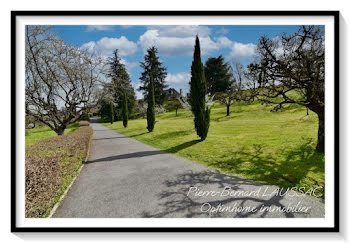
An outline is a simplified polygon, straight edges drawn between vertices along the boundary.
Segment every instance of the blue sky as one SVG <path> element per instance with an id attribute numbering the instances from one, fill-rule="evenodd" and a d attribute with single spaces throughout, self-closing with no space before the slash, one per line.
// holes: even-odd
<path id="1" fill-rule="evenodd" d="M 147 48 L 154 45 L 158 48 L 160 59 L 167 68 L 168 76 L 166 80 L 169 86 L 179 90 L 180 88 L 186 93 L 189 89 L 188 82 L 190 78 L 190 68 L 192 60 L 195 34 L 199 34 L 200 39 L 203 65 L 208 57 L 223 55 L 226 61 L 238 61 L 246 65 L 252 61 L 258 41 L 261 36 L 266 35 L 272 38 L 282 35 L 284 32 L 288 34 L 296 32 L 300 26 L 283 26 L 279 25 L 269 26 L 202 26 L 191 26 L 187 25 L 175 26 L 85 26 L 64 25 L 66 26 L 55 26 L 54 31 L 67 43 L 84 48 L 90 51 L 94 51 L 104 56 L 108 56 L 112 55 L 114 49 L 118 49 L 130 75 L 135 89 L 139 87 L 139 78 L 142 70 L 139 64 L 143 59 L 144 54 Z M 140 93 L 135 90 L 138 98 L 142 97 Z"/>

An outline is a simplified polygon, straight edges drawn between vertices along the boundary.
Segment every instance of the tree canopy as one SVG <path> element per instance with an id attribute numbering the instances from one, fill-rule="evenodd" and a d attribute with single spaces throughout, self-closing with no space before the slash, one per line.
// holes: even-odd
<path id="1" fill-rule="evenodd" d="M 59 135 L 64 134 L 64 131 L 68 124 L 73 123 L 79 119 L 84 111 L 88 110 L 91 105 L 95 103 L 93 99 L 96 85 L 100 80 L 103 67 L 103 62 L 102 58 L 91 55 L 77 47 L 68 45 L 59 38 L 51 31 L 50 27 L 36 26 L 26 26 L 25 41 L 25 85 L 26 113 L 49 127 Z"/>
<path id="2" fill-rule="evenodd" d="M 229 63 L 225 61 L 222 55 L 221 55 L 217 57 L 212 57 L 208 58 L 205 64 L 204 70 L 205 72 L 205 76 L 207 84 L 207 88 L 210 95 L 212 95 L 219 92 L 226 92 L 231 87 L 233 80 L 233 78 L 231 68 Z"/>
<path id="3" fill-rule="evenodd" d="M 324 152 L 324 84 L 325 56 L 324 33 L 319 27 L 313 26 L 301 26 L 299 30 L 295 34 L 289 35 L 284 34 L 280 39 L 271 39 L 265 36 L 260 39 L 258 46 L 258 53 L 259 57 L 258 62 L 249 65 L 249 70 L 250 76 L 257 80 L 260 85 L 258 96 L 261 101 L 265 103 L 274 105 L 274 110 L 278 110 L 287 104 L 298 104 L 304 106 L 313 111 L 318 115 L 319 120 L 318 141 L 316 147 L 318 151 Z"/>
<path id="4" fill-rule="evenodd" d="M 144 57 L 144 61 L 139 64 L 143 70 L 140 79 L 142 84 L 139 88 L 139 92 L 141 90 L 146 100 L 147 99 L 150 79 L 150 75 L 153 74 L 154 87 L 155 105 L 163 105 L 166 99 L 167 94 L 165 90 L 168 86 L 166 84 L 165 79 L 167 75 L 166 69 L 163 65 L 159 60 L 157 48 L 153 46 L 148 49 Z"/>
<path id="5" fill-rule="evenodd" d="M 118 48 L 113 52 L 113 56 L 108 59 L 109 68 L 106 76 L 110 78 L 111 85 L 110 88 L 110 92 L 112 92 L 113 100 L 115 104 L 115 108 L 114 117 L 115 120 L 121 120 L 122 118 L 123 97 L 125 91 L 127 102 L 128 114 L 132 111 L 135 101 L 135 92 L 129 75 L 124 64 L 123 64 L 121 59 L 118 54 Z"/>

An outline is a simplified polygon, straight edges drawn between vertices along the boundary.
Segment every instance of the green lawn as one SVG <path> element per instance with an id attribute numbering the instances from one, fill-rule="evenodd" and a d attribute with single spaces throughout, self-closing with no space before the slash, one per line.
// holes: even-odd
<path id="1" fill-rule="evenodd" d="M 276 112 L 270 112 L 270 108 L 259 104 L 243 105 L 234 104 L 231 108 L 231 115 L 226 118 L 226 108 L 216 103 L 211 111 L 211 122 L 207 139 L 203 143 L 199 141 L 194 129 L 193 118 L 189 110 L 180 110 L 175 118 L 175 112 L 169 112 L 159 115 L 153 132 L 149 133 L 146 128 L 146 119 L 130 120 L 127 128 L 123 128 L 121 120 L 112 124 L 102 123 L 106 126 L 128 136 L 157 148 L 217 169 L 264 183 L 276 185 L 282 187 L 289 187 L 294 186 L 303 187 L 307 190 L 315 186 L 324 186 L 324 154 L 316 152 L 314 148 L 316 143 L 318 123 L 317 116 L 309 110 L 310 115 L 306 116 L 306 109 L 295 105 L 282 111 Z"/>
<path id="2" fill-rule="evenodd" d="M 57 134 L 48 127 L 46 126 L 42 126 L 31 129 L 26 129 L 25 144 L 27 145 L 31 145 L 35 143 L 36 142 L 49 137 L 57 136 Z M 71 132 L 76 130 L 79 126 L 79 123 L 69 124 L 65 131 L 65 134 L 67 134 Z"/>

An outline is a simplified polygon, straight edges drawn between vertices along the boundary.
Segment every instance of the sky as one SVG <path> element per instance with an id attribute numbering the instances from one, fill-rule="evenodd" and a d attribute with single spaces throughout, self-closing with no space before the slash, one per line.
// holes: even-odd
<path id="1" fill-rule="evenodd" d="M 299 26 L 288 25 L 250 26 L 226 25 L 218 26 L 212 25 L 206 26 L 202 25 L 198 26 L 183 25 L 175 26 L 167 26 L 163 25 L 157 26 L 132 26 L 126 25 L 118 26 L 106 25 L 102 26 L 92 25 L 85 26 L 69 25 L 61 25 L 53 28 L 57 35 L 63 39 L 65 43 L 80 47 L 89 51 L 108 57 L 112 55 L 114 50 L 118 48 L 118 52 L 130 75 L 138 99 L 142 98 L 142 94 L 137 90 L 140 84 L 139 79 L 142 71 L 140 64 L 147 49 L 153 45 L 158 48 L 160 60 L 167 69 L 168 75 L 166 79 L 168 86 L 177 90 L 182 89 L 184 94 L 189 90 L 190 71 L 193 55 L 196 34 L 198 34 L 200 41 L 203 66 L 207 58 L 222 55 L 227 62 L 238 61 L 245 65 L 253 61 L 254 54 L 260 37 L 265 35 L 271 38 L 282 36 L 283 33 L 292 34 L 298 30 Z"/>

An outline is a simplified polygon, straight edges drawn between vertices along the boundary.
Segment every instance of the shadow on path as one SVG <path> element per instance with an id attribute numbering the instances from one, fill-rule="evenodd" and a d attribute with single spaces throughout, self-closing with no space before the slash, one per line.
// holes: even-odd
<path id="1" fill-rule="evenodd" d="M 263 184 L 242 178 L 221 173 L 217 171 L 205 170 L 207 171 L 197 172 L 190 171 L 177 175 L 176 179 L 172 180 L 167 180 L 162 183 L 168 188 L 158 194 L 158 200 L 163 203 L 159 203 L 160 212 L 153 214 L 146 211 L 142 213 L 142 217 L 171 217 L 175 214 L 179 214 L 189 218 L 196 217 L 223 217 L 222 213 L 218 212 L 209 216 L 209 213 L 203 212 L 200 209 L 204 202 L 197 198 L 188 194 L 189 188 L 194 187 L 200 188 L 205 187 L 215 188 L 221 190 L 228 186 L 233 191 L 246 191 L 249 186 L 256 190 L 260 186 L 264 186 Z M 232 213 L 228 212 L 229 217 L 245 218 L 251 216 L 265 218 L 268 212 L 266 211 L 258 212 L 262 207 L 268 207 L 272 206 L 281 207 L 285 207 L 280 202 L 284 197 L 285 190 L 282 189 L 281 194 L 272 196 L 271 198 L 256 197 L 252 196 L 232 197 L 207 197 L 207 201 L 213 208 L 219 205 L 226 206 L 232 205 L 237 202 L 237 207 L 242 207 L 254 203 L 257 209 L 257 212 Z M 294 218 L 295 214 L 288 212 L 284 212 L 284 216 L 287 218 Z M 260 215 L 252 215 L 260 213 Z"/>
<path id="2" fill-rule="evenodd" d="M 157 150 L 155 151 L 147 151 L 137 152 L 125 154 L 118 155 L 112 156 L 107 157 L 89 161 L 88 160 L 87 164 L 99 162 L 105 162 L 118 160 L 125 159 L 135 158 L 139 158 L 161 154 L 165 154 L 167 152 L 161 151 L 157 151 Z"/>
<path id="3" fill-rule="evenodd" d="M 112 156 L 102 158 L 94 160 L 88 161 L 87 164 L 91 163 L 102 162 L 112 161 L 124 159 L 136 158 L 140 158 L 148 156 L 156 155 L 160 154 L 175 153 L 181 150 L 191 146 L 199 142 L 201 140 L 195 140 L 187 142 L 184 143 L 168 149 L 164 151 L 159 150 L 151 151 L 146 151 L 130 153 Z M 92 139 L 95 140 L 118 139 L 121 138 L 129 138 L 127 137 L 110 137 L 112 138 L 108 138 Z"/>

